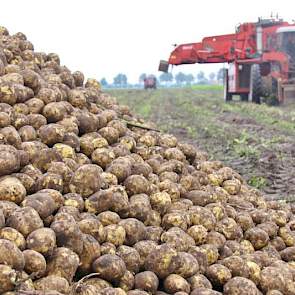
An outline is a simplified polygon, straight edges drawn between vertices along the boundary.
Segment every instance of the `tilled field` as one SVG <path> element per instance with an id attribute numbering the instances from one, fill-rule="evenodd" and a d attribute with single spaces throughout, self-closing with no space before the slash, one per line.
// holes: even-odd
<path id="1" fill-rule="evenodd" d="M 283 198 L 291 200 L 295 198 L 295 104 L 287 107 L 272 107 L 247 103 L 234 102 L 229 104 L 223 102 L 221 90 L 208 87 L 197 89 L 164 89 L 155 91 L 131 90 L 117 90 L 112 92 L 121 102 L 133 107 L 136 113 L 156 123 L 163 130 L 173 133 L 179 138 L 190 142 L 208 152 L 210 157 L 222 161 L 242 174 L 248 183 L 264 191 L 270 199 Z"/>

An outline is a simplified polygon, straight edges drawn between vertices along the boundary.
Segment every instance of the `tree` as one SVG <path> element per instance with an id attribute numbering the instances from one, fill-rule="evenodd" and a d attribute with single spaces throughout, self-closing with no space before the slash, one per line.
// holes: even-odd
<path id="1" fill-rule="evenodd" d="M 159 80 L 162 82 L 166 82 L 166 85 L 168 82 L 172 82 L 173 81 L 173 77 L 172 73 L 163 73 L 159 76 Z"/>
<path id="2" fill-rule="evenodd" d="M 186 77 L 186 83 L 190 85 L 194 80 L 194 76 L 191 74 L 187 74 Z"/>
<path id="3" fill-rule="evenodd" d="M 176 74 L 175 79 L 177 84 L 181 84 L 186 81 L 186 75 L 184 73 L 180 72 Z"/>
<path id="4" fill-rule="evenodd" d="M 106 78 L 102 78 L 100 82 L 100 83 L 103 87 L 108 86 L 108 82 L 107 82 Z"/>
<path id="5" fill-rule="evenodd" d="M 122 87 L 126 87 L 127 83 L 127 76 L 125 74 L 119 73 L 118 75 L 114 77 L 114 84 L 117 86 Z"/>
<path id="6" fill-rule="evenodd" d="M 220 68 L 217 73 L 217 80 L 220 82 L 222 82 L 224 78 L 224 68 Z"/>
<path id="7" fill-rule="evenodd" d="M 147 76 L 147 74 L 146 73 L 142 73 L 139 77 L 139 83 L 142 83 Z"/>
<path id="8" fill-rule="evenodd" d="M 197 75 L 198 84 L 204 84 L 208 83 L 208 79 L 205 77 L 205 73 L 202 71 L 200 71 Z"/>
<path id="9" fill-rule="evenodd" d="M 212 71 L 209 75 L 209 77 L 210 81 L 214 81 L 215 80 L 216 74 L 213 72 Z"/>

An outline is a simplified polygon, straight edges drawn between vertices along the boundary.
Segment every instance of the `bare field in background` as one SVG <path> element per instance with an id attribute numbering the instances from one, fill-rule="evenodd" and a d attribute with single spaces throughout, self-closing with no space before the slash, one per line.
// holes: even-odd
<path id="1" fill-rule="evenodd" d="M 135 90 L 113 90 L 109 91 L 121 103 L 129 105 L 135 113 L 145 119 L 156 123 L 160 130 L 174 134 L 182 140 L 191 143 L 208 152 L 210 158 L 223 161 L 227 165 L 238 171 L 247 181 L 251 185 L 264 191 L 269 198 L 285 198 L 291 201 L 295 200 L 295 104 L 281 107 L 273 107 L 235 101 L 231 103 L 224 103 L 221 89 L 217 87 L 197 87 L 193 89 L 189 88 L 177 89 L 160 89 L 155 91 Z"/>

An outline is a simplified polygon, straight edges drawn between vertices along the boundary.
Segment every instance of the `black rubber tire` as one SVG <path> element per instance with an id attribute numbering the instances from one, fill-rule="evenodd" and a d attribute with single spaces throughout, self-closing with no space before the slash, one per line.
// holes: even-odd
<path id="1" fill-rule="evenodd" d="M 261 97 L 263 92 L 262 85 L 262 81 L 259 64 L 254 64 L 251 66 L 250 77 L 250 84 L 249 101 L 259 104 L 261 103 Z"/>
<path id="2" fill-rule="evenodd" d="M 229 102 L 232 101 L 232 96 L 233 96 L 232 94 L 228 92 L 228 71 L 226 68 L 224 71 L 224 100 L 225 102 Z"/>

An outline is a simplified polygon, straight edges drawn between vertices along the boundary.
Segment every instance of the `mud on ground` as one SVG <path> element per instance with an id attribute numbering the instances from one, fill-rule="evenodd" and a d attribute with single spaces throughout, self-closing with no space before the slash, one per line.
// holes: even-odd
<path id="1" fill-rule="evenodd" d="M 249 184 L 264 191 L 267 196 L 272 199 L 280 198 L 295 202 L 295 103 L 287 106 L 275 107 L 264 105 L 258 105 L 236 101 L 229 103 L 224 103 L 222 97 L 222 89 L 215 87 L 201 87 L 196 89 L 185 88 L 181 89 L 160 89 L 155 91 L 133 90 L 114 90 L 110 92 L 122 103 L 129 105 L 135 113 L 155 123 L 163 131 L 175 134 L 179 138 L 195 145 L 208 152 L 211 158 L 223 161 L 227 165 L 235 169 L 247 180 Z"/>

